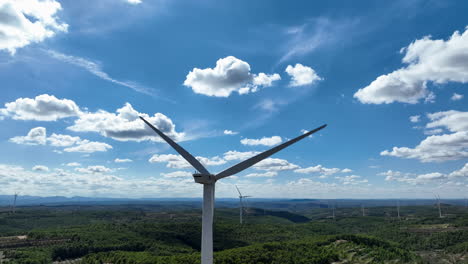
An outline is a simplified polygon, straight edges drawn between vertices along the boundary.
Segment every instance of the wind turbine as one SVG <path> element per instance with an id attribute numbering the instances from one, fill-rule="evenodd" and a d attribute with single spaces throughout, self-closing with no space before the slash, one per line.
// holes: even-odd
<path id="1" fill-rule="evenodd" d="M 236 184 L 235 186 L 239 194 L 240 204 L 239 203 L 240 211 L 240 224 L 243 224 L 243 213 L 244 207 L 243 200 L 244 198 L 253 197 L 251 196 L 243 196 L 240 191 L 238 187 L 237 186 Z"/>
<path id="2" fill-rule="evenodd" d="M 210 173 L 196 158 L 150 123 L 140 116 L 141 119 L 173 148 L 189 163 L 196 169 L 198 173 L 194 173 L 193 176 L 196 183 L 203 184 L 203 196 L 202 219 L 201 259 L 202 264 L 213 264 L 213 221 L 214 205 L 215 185 L 216 181 L 226 177 L 231 176 L 244 170 L 265 159 L 279 151 L 326 127 L 326 124 L 297 137 L 248 159 L 237 164 L 215 175 Z"/>
<path id="3" fill-rule="evenodd" d="M 16 210 L 16 203 L 18 195 L 19 194 L 15 192 L 14 195 L 13 205 L 12 209 L 12 213 L 15 214 Z"/>
<path id="4" fill-rule="evenodd" d="M 440 197 L 439 195 L 435 195 L 436 200 L 437 202 L 439 214 L 439 218 L 443 218 L 442 214 L 440 201 Z"/>
<path id="5" fill-rule="evenodd" d="M 398 220 L 402 219 L 400 217 L 400 200 L 397 200 L 397 212 Z"/>

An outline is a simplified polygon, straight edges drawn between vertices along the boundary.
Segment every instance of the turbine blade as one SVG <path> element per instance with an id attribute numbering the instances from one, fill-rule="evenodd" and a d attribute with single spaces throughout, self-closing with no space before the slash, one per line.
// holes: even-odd
<path id="1" fill-rule="evenodd" d="M 215 176 L 216 180 L 233 175 L 242 171 L 250 167 L 264 159 L 265 159 L 279 151 L 289 146 L 310 135 L 326 127 L 326 124 L 295 138 L 288 141 L 271 149 L 257 155 L 248 159 L 229 168 L 219 173 Z"/>
<path id="2" fill-rule="evenodd" d="M 237 186 L 236 184 L 235 186 L 238 192 L 240 197 L 242 197 L 242 195 L 240 191 Z"/>
<path id="3" fill-rule="evenodd" d="M 199 172 L 203 174 L 210 174 L 204 166 L 193 156 L 183 148 L 155 127 L 150 123 L 140 116 L 141 121 L 142 120 L 151 128 L 162 138 L 173 148 L 188 162 Z"/>

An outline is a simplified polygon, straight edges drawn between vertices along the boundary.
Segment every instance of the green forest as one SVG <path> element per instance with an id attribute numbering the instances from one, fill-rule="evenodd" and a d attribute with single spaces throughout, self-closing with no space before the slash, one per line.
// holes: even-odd
<path id="1" fill-rule="evenodd" d="M 220 208 L 215 210 L 214 240 L 215 260 L 216 264 L 319 263 L 468 263 L 468 208 L 443 204 L 444 215 L 441 219 L 435 206 L 403 206 L 397 218 L 396 207 L 369 207 L 363 216 L 360 207 L 336 208 L 334 219 L 330 208 L 303 208 L 299 210 L 269 210 L 257 208 L 245 208 L 245 224 L 239 225 L 239 208 Z M 14 214 L 6 209 L 0 212 L 0 263 L 185 263 L 200 263 L 201 211 L 197 209 L 166 209 L 152 206 L 120 205 L 90 206 L 40 206 L 19 208 Z"/>

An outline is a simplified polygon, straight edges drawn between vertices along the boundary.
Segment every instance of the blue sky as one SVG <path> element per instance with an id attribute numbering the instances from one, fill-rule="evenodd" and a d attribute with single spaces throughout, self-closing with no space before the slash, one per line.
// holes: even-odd
<path id="1" fill-rule="evenodd" d="M 468 78 L 468 22 L 463 12 L 468 6 L 464 1 L 413 0 L 409 1 L 330 1 L 324 2 L 220 1 L 110 0 L 88 1 L 56 0 L 5 0 L 0 3 L 0 124 L 0 181 L 4 194 L 13 194 L 118 197 L 201 197 L 201 186 L 194 183 L 190 175 L 193 170 L 136 117 L 143 115 L 202 161 L 212 173 L 216 173 L 259 152 L 326 123 L 327 128 L 238 175 L 224 179 L 217 184 L 217 197 L 235 197 L 235 183 L 247 194 L 257 197 L 335 198 L 431 198 L 435 194 L 448 198 L 464 197 L 468 188 L 468 106 L 465 94 Z"/>

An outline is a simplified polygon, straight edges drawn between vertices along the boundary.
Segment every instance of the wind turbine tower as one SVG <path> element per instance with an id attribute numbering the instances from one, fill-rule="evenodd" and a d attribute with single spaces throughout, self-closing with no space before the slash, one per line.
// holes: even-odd
<path id="1" fill-rule="evenodd" d="M 243 196 L 240 191 L 238 187 L 236 186 L 238 185 L 235 186 L 239 194 L 240 204 L 239 202 L 240 214 L 240 224 L 243 224 L 243 217 L 244 205 L 243 200 L 244 198 L 253 197 L 251 196 Z"/>
<path id="2" fill-rule="evenodd" d="M 326 127 L 326 125 L 323 125 L 317 128 L 259 154 L 237 164 L 217 174 L 211 174 L 196 158 L 150 123 L 140 116 L 140 118 L 156 133 L 173 148 L 190 164 L 198 171 L 193 176 L 195 182 L 203 185 L 202 227 L 201 250 L 201 264 L 213 264 L 213 218 L 214 210 L 215 188 L 215 183 L 223 178 L 234 175 L 244 170 L 269 157 L 279 151 Z"/>
<path id="3" fill-rule="evenodd" d="M 439 195 L 435 195 L 435 196 L 437 203 L 439 214 L 439 218 L 443 218 L 441 208 L 440 197 Z"/>
<path id="4" fill-rule="evenodd" d="M 397 200 L 397 212 L 398 220 L 401 220 L 400 215 L 400 200 Z"/>
<path id="5" fill-rule="evenodd" d="M 18 195 L 19 194 L 15 192 L 14 195 L 13 205 L 12 210 L 13 215 L 16 211 L 16 203 Z"/>
<path id="6" fill-rule="evenodd" d="M 363 204 L 361 204 L 362 216 L 365 216 L 365 208 Z"/>

